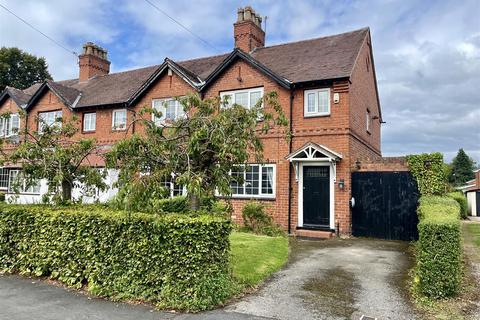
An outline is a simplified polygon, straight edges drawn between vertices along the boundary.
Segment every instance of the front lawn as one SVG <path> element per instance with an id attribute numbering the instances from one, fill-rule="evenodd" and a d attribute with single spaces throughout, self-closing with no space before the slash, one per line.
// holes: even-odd
<path id="1" fill-rule="evenodd" d="M 285 237 L 272 237 L 257 235 L 249 233 L 233 232 L 230 237 L 231 243 L 231 260 L 234 278 L 242 285 L 249 286 L 255 286 L 272 274 L 280 269 L 286 263 L 288 256 L 288 239 Z"/>

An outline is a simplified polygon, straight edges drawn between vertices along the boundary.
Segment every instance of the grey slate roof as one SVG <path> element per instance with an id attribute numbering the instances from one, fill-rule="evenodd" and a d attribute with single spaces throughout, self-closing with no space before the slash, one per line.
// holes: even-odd
<path id="1" fill-rule="evenodd" d="M 252 63 L 261 66 L 272 74 L 284 79 L 289 83 L 296 83 L 309 81 L 346 78 L 350 76 L 362 44 L 369 33 L 368 27 L 354 31 L 325 37 L 258 48 L 248 55 L 243 54 L 239 55 L 249 57 Z M 205 80 L 214 81 L 214 70 L 218 73 L 222 66 L 231 62 L 232 52 L 219 55 L 183 61 L 175 62 L 167 58 L 163 64 L 95 77 L 83 82 L 74 79 L 55 82 L 47 80 L 47 83 L 66 103 L 75 108 L 104 105 L 111 105 L 129 102 L 155 78 L 166 65 L 176 67 L 188 81 L 200 90 L 205 84 Z M 7 88 L 9 94 L 14 95 L 18 101 L 25 103 L 40 88 L 40 84 L 36 84 L 24 91 L 12 88 Z"/>

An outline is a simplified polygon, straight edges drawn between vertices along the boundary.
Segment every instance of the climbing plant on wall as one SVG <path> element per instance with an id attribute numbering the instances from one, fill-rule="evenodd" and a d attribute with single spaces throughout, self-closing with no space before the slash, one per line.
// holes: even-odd
<path id="1" fill-rule="evenodd" d="M 419 190 L 422 195 L 441 195 L 445 193 L 446 189 L 446 174 L 443 159 L 443 154 L 437 152 L 435 153 L 427 153 L 416 155 L 408 155 L 407 160 L 411 173 L 416 179 L 418 184 Z"/>

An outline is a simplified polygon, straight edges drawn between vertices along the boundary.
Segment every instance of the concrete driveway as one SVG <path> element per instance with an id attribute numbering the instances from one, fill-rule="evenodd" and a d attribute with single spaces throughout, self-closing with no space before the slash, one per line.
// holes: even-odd
<path id="1" fill-rule="evenodd" d="M 230 311 L 258 316 L 266 316 L 278 319 L 360 319 L 363 315 L 381 319 L 416 319 L 405 293 L 407 273 L 413 262 L 408 250 L 408 243 L 392 241 L 357 239 L 334 239 L 322 241 L 292 241 L 292 251 L 289 264 L 256 293 L 226 308 Z"/>
<path id="2" fill-rule="evenodd" d="M 29 279 L 13 275 L 0 275 L 0 320 L 12 320 L 35 319 L 39 320 L 94 319 L 112 319 L 116 320 L 131 319 L 218 320 L 271 319 L 359 319 L 363 314 L 381 319 L 414 319 L 415 315 L 404 294 L 406 273 L 412 263 L 407 243 L 376 240 L 345 240 L 336 239 L 325 241 L 292 241 L 292 251 L 289 263 L 284 269 L 276 274 L 257 292 L 231 304 L 223 309 L 197 314 L 181 314 L 155 311 L 149 306 L 109 302 L 101 299 L 91 298 L 75 291 L 55 286 L 42 281 Z"/>

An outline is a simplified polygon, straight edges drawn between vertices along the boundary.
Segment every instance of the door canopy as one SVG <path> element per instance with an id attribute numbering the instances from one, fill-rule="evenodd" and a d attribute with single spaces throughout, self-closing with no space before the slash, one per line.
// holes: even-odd
<path id="1" fill-rule="evenodd" d="M 288 155 L 286 158 L 288 160 L 294 164 L 295 174 L 295 180 L 298 181 L 299 177 L 299 163 L 304 162 L 328 162 L 331 164 L 333 171 L 332 179 L 336 182 L 336 162 L 342 159 L 342 155 L 331 150 L 326 147 L 312 142 L 308 142 L 304 146 Z"/>
<path id="2" fill-rule="evenodd" d="M 288 155 L 288 156 L 285 158 L 291 162 L 305 162 L 309 161 L 320 162 L 326 161 L 330 162 L 334 162 L 338 161 L 342 159 L 342 155 L 331 150 L 326 147 L 312 142 L 308 142 L 304 146 Z"/>

